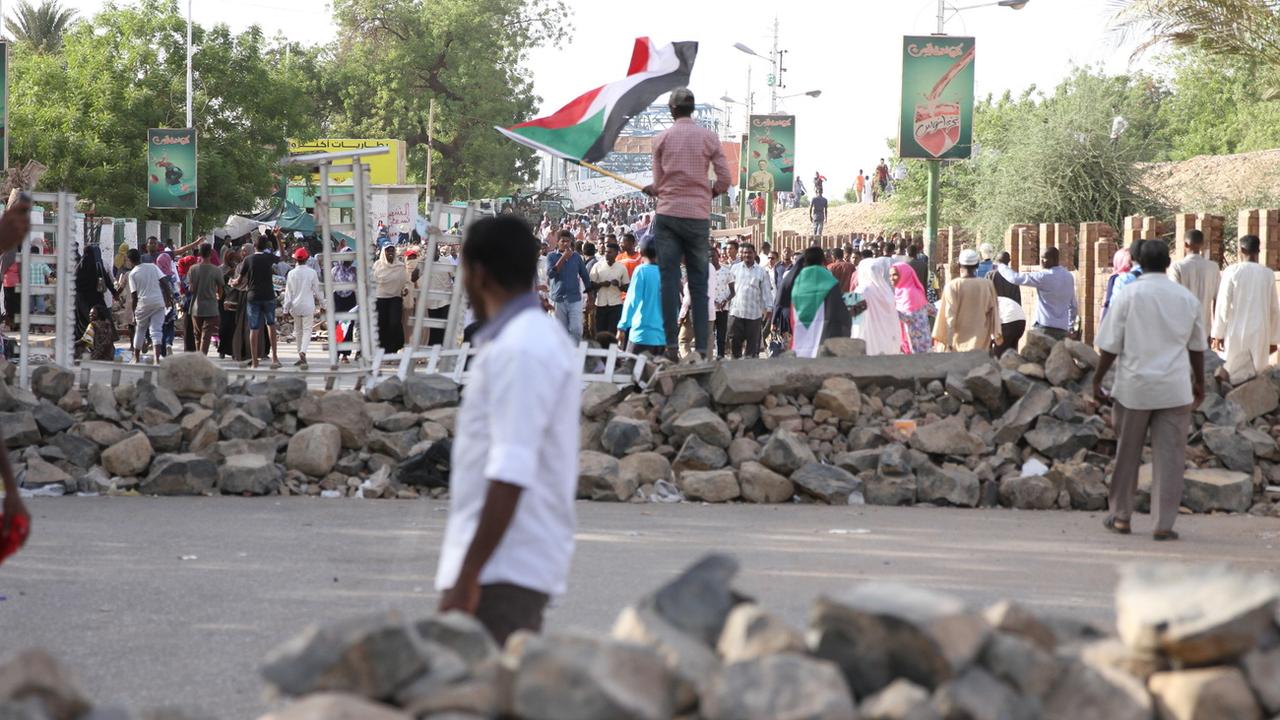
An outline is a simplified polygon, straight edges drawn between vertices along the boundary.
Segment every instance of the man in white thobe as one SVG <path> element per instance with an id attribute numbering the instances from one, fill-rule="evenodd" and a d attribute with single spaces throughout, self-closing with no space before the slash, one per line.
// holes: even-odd
<path id="1" fill-rule="evenodd" d="M 1231 385 L 1239 385 L 1265 370 L 1280 341 L 1280 301 L 1277 296 L 1274 272 L 1258 263 L 1260 240 L 1255 234 L 1240 237 L 1239 247 L 1243 260 L 1227 269 L 1222 275 L 1216 302 L 1212 335 L 1214 351 L 1225 352 L 1226 363 L 1222 371 Z"/>
<path id="2" fill-rule="evenodd" d="M 1206 329 L 1213 326 L 1213 307 L 1220 285 L 1221 275 L 1218 265 L 1204 256 L 1204 234 L 1199 230 L 1191 230 L 1184 239 L 1185 256 L 1171 267 L 1169 273 L 1171 279 L 1185 287 L 1200 301 Z"/>

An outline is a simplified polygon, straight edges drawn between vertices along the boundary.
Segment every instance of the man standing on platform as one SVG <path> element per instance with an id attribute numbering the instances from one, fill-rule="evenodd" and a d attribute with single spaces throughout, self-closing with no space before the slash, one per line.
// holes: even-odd
<path id="1" fill-rule="evenodd" d="M 1074 277 L 1071 272 L 1060 266 L 1060 253 L 1058 248 L 1052 247 L 1045 250 L 1041 259 L 1043 269 L 1032 273 L 1015 272 L 1007 266 L 1000 266 L 997 270 L 1003 278 L 1013 284 L 1037 289 L 1037 299 L 1034 329 L 1044 333 L 1057 340 L 1065 339 L 1070 332 L 1078 312 Z"/>
<path id="2" fill-rule="evenodd" d="M 1110 486 L 1109 515 L 1103 525 L 1119 534 L 1129 534 L 1139 467 L 1149 430 L 1154 462 L 1150 504 L 1155 523 L 1154 540 L 1174 540 L 1179 536 L 1172 528 L 1177 517 L 1184 485 L 1185 457 L 1191 413 L 1204 399 L 1204 352 L 1207 346 L 1200 303 L 1191 293 L 1165 276 L 1170 260 L 1165 242 L 1144 242 L 1138 256 L 1143 273 L 1124 293 L 1117 295 L 1100 328 L 1097 343 L 1101 360 L 1094 374 L 1093 391 L 1099 402 L 1109 400 L 1102 381 L 1114 363 L 1118 367 L 1112 384 L 1113 418 L 1117 443 L 1116 462 Z M 1274 279 L 1269 280 L 1274 301 Z"/>
<path id="3" fill-rule="evenodd" d="M 1220 283 L 1221 275 L 1218 265 L 1204 256 L 1204 235 L 1199 229 L 1188 232 L 1184 242 L 1185 256 L 1171 267 L 1170 274 L 1172 279 L 1188 289 L 1201 303 L 1204 316 L 1206 330 L 1213 327 L 1213 309 Z"/>
<path id="4" fill-rule="evenodd" d="M 1225 365 L 1218 371 L 1233 385 L 1239 385 L 1267 369 L 1270 358 L 1280 344 L 1280 310 L 1273 271 L 1259 264 L 1260 240 L 1256 235 L 1247 235 L 1239 239 L 1239 250 L 1243 259 L 1223 272 L 1216 302 L 1212 335 L 1214 351 L 1225 352 Z"/>
<path id="5" fill-rule="evenodd" d="M 818 236 L 822 236 L 826 218 L 827 217 L 828 201 L 823 195 L 821 190 L 818 190 L 810 205 L 810 218 L 813 224 L 813 235 Z"/>
<path id="6" fill-rule="evenodd" d="M 678 316 L 681 290 L 680 265 L 683 260 L 688 276 L 696 353 L 705 358 L 708 350 L 707 279 L 711 200 L 726 191 L 731 180 L 729 166 L 716 133 L 694 123 L 695 98 L 690 90 L 681 87 L 670 94 L 669 107 L 675 121 L 672 127 L 659 134 L 653 144 L 653 183 L 644 189 L 647 194 L 657 198 L 657 213 L 654 225 L 659 261 L 664 325 L 668 358 L 678 359 Z M 714 185 L 708 183 L 708 168 L 714 169 L 716 179 Z"/>

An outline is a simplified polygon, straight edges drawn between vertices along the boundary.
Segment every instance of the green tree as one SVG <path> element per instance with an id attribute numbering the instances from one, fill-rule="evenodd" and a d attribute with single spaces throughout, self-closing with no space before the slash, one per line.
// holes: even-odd
<path id="1" fill-rule="evenodd" d="M 334 50 L 328 72 L 317 92 L 330 119 L 329 131 L 361 137 L 391 137 L 404 139 L 410 148 L 409 165 L 411 176 L 421 178 L 425 173 L 429 104 L 435 99 L 433 196 L 449 198 L 483 197 L 506 193 L 531 180 L 536 167 L 535 154 L 495 133 L 493 126 L 507 126 L 529 119 L 539 107 L 525 63 L 529 51 L 540 44 L 560 42 L 568 31 L 568 12 L 561 0 L 335 0 L 335 9 L 341 40 Z"/>
<path id="2" fill-rule="evenodd" d="M 58 0 L 42 0 L 38 6 L 33 6 L 29 0 L 19 0 L 14 17 L 5 19 L 5 25 L 18 43 L 24 44 L 38 52 L 55 52 L 61 48 L 64 34 L 76 18 L 76 12 L 72 9 L 62 7 Z"/>
<path id="3" fill-rule="evenodd" d="M 1197 48 L 1188 48 L 1169 54 L 1163 63 L 1172 73 L 1172 92 L 1160 109 L 1161 132 L 1169 160 L 1181 160 L 1198 155 L 1248 152 L 1280 146 L 1280 102 L 1262 98 L 1257 88 L 1276 85 L 1280 70 L 1248 58 L 1214 55 Z"/>
<path id="4" fill-rule="evenodd" d="M 181 211 L 147 211 L 146 129 L 185 126 L 186 23 L 174 0 L 144 0 L 134 7 L 107 6 L 101 13 L 70 28 L 58 53 L 34 53 L 15 48 L 10 80 L 10 151 L 14 164 L 34 158 L 50 167 L 40 184 L 45 188 L 65 188 L 95 202 L 100 214 L 179 221 L 185 216 Z M 228 214 L 253 210 L 271 191 L 290 136 L 314 136 L 313 106 L 300 73 L 307 69 L 286 64 L 284 47 L 265 38 L 256 27 L 237 34 L 222 26 L 193 28 L 194 122 L 199 138 L 197 229 L 220 225 Z"/>

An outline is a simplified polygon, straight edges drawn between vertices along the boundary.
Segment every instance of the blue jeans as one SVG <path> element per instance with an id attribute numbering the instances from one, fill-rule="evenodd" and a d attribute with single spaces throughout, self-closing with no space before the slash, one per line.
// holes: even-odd
<path id="1" fill-rule="evenodd" d="M 678 319 L 682 288 L 680 268 L 682 260 L 686 268 L 691 300 L 691 313 L 693 321 L 695 350 L 705 358 L 708 354 L 708 285 L 709 241 L 710 234 L 709 219 L 680 218 L 658 214 L 654 223 L 660 273 L 664 327 L 668 351 L 678 351 Z"/>
<path id="2" fill-rule="evenodd" d="M 583 301 L 580 297 L 577 301 L 555 301 L 554 306 L 556 319 L 568 332 L 575 345 L 581 341 L 583 330 Z"/>
<path id="3" fill-rule="evenodd" d="M 264 325 L 275 326 L 275 316 L 274 314 L 275 306 L 275 301 L 250 301 L 247 307 L 247 317 L 250 330 L 261 330 Z"/>

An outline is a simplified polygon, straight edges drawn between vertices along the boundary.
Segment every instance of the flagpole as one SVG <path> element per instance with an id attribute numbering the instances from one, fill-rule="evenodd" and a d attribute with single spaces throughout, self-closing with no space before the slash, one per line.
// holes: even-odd
<path id="1" fill-rule="evenodd" d="M 596 172 L 600 174 L 633 187 L 639 190 L 643 191 L 644 187 L 634 181 L 599 167 L 593 164 L 582 161 L 572 161 L 580 166 Z"/>

